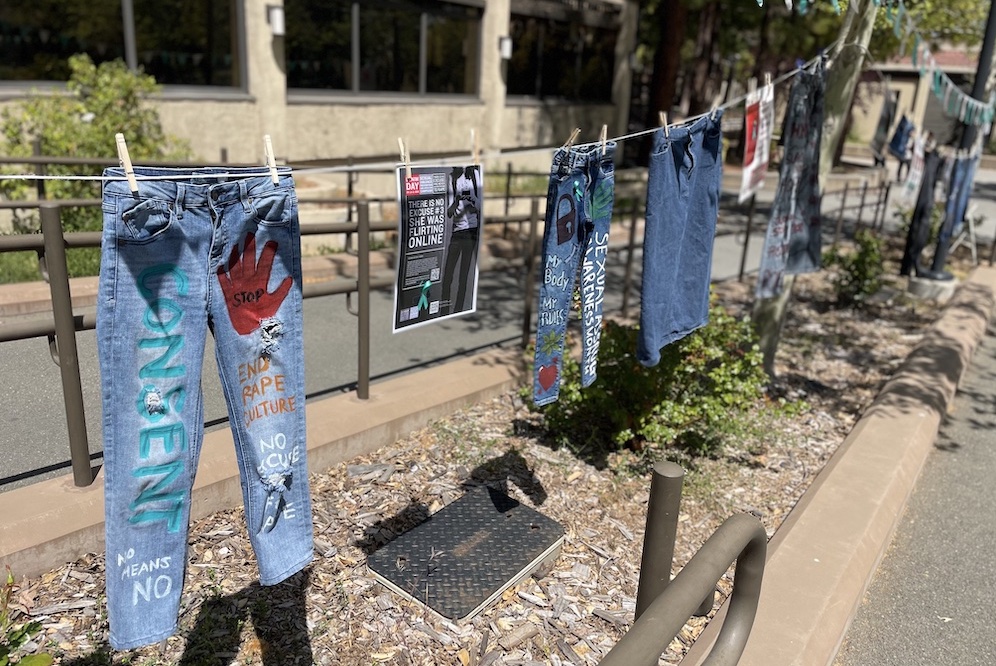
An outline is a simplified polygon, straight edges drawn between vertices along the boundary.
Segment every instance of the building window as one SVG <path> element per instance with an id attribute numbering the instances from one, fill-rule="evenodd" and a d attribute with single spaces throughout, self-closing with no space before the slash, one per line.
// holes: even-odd
<path id="1" fill-rule="evenodd" d="M 596 27 L 553 19 L 513 14 L 510 20 L 510 32 L 513 42 L 513 54 L 508 64 L 507 91 L 508 95 L 521 95 L 539 98 L 560 98 L 582 101 L 610 101 L 611 97 L 616 32 L 610 28 Z"/>
<path id="2" fill-rule="evenodd" d="M 477 93 L 480 16 L 479 8 L 444 2 L 392 0 L 375 3 L 320 0 L 285 0 L 288 88 L 376 92 L 427 93 L 473 95 Z"/>
<path id="3" fill-rule="evenodd" d="M 122 0 L 3 0 L 0 4 L 0 80 L 31 81 L 66 81 L 69 75 L 68 57 L 86 52 L 96 64 L 120 58 L 156 77 L 157 83 L 170 85 L 240 86 L 240 80 L 236 44 L 235 0 L 158 0 L 154 2 L 133 2 L 134 25 L 124 25 Z M 126 33 L 135 34 L 135 53 L 129 56 L 125 49 Z"/>
<path id="4" fill-rule="evenodd" d="M 415 7 L 404 4 L 392 8 L 393 3 L 373 3 L 377 6 L 361 7 L 359 12 L 360 26 L 360 72 L 359 89 L 365 91 L 420 92 L 419 68 L 420 56 L 421 12 Z"/>
<path id="5" fill-rule="evenodd" d="M 67 81 L 70 75 L 68 60 L 71 55 L 87 53 L 95 63 L 124 58 L 124 44 L 121 5 L 120 0 L 95 0 L 77 1 L 55 0 L 3 0 L 0 4 L 0 80 L 17 81 Z"/>
<path id="6" fill-rule="evenodd" d="M 220 86 L 240 86 L 239 70 L 235 56 L 235 18 L 234 1 L 198 0 L 158 0 L 154 2 L 134 1 L 136 49 L 138 65 L 162 84 Z"/>
<path id="7" fill-rule="evenodd" d="M 325 0 L 286 0 L 285 5 L 286 34 L 285 38 L 288 87 L 318 89 L 351 90 L 353 86 L 351 62 L 351 2 L 329 2 Z"/>

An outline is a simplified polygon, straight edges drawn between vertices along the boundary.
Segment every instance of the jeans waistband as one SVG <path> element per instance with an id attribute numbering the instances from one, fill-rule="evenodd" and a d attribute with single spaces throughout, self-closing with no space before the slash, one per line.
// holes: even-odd
<path id="1" fill-rule="evenodd" d="M 555 153 L 552 163 L 551 172 L 555 173 L 561 170 L 570 170 L 598 164 L 607 165 L 612 163 L 617 144 L 613 141 L 608 141 L 603 154 L 601 143 L 575 147 L 568 149 L 561 147 Z"/>
<path id="2" fill-rule="evenodd" d="M 723 109 L 717 109 L 716 111 L 705 115 L 688 124 L 683 124 L 670 128 L 666 138 L 672 141 L 678 141 L 714 128 L 719 129 L 723 113 Z M 662 139 L 666 137 L 662 128 L 656 132 L 655 136 Z"/>
<path id="3" fill-rule="evenodd" d="M 138 180 L 138 196 L 144 199 L 157 199 L 179 203 L 189 207 L 195 206 L 218 205 L 247 199 L 277 189 L 293 188 L 294 182 L 289 167 L 278 168 L 278 183 L 274 184 L 269 175 L 258 175 L 266 167 L 207 167 L 195 169 L 184 169 L 135 166 L 134 171 L 136 177 L 167 177 L 160 180 Z M 103 194 L 134 196 L 126 180 L 115 180 L 126 176 L 123 167 L 109 167 L 104 170 L 103 177 L 115 179 L 104 181 Z"/>

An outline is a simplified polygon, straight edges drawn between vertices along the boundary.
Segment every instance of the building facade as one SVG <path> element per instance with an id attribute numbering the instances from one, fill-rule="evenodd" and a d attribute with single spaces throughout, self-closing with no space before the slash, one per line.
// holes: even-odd
<path id="1" fill-rule="evenodd" d="M 85 51 L 97 62 L 117 58 L 156 77 L 163 90 L 154 99 L 166 132 L 187 140 L 201 161 L 254 162 L 262 160 L 262 135 L 269 134 L 279 158 L 296 163 L 319 163 L 351 156 L 360 159 L 397 154 L 398 138 L 404 138 L 412 156 L 470 151 L 470 130 L 474 129 L 482 151 L 511 150 L 562 144 L 574 127 L 582 128 L 581 140 L 594 140 L 604 122 L 612 134 L 625 132 L 638 5 L 634 0 L 386 0 L 375 2 L 336 0 L 5 0 L 0 6 L 0 107 L 40 88 L 57 91 L 68 76 L 67 57 Z"/>

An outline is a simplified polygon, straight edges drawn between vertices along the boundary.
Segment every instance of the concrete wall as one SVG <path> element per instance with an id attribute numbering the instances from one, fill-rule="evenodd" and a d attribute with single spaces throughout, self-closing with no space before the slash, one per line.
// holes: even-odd
<path id="1" fill-rule="evenodd" d="M 876 77 L 866 77 L 856 86 L 854 101 L 851 111 L 851 126 L 847 137 L 847 141 L 868 144 L 874 136 L 885 99 L 883 84 Z M 888 84 L 888 90 L 899 93 L 893 127 L 904 113 L 910 118 L 914 108 L 914 100 L 917 88 L 916 79 L 893 79 Z"/>

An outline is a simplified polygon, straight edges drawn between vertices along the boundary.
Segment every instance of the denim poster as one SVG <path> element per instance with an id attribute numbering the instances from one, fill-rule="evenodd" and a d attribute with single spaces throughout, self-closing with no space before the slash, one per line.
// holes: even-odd
<path id="1" fill-rule="evenodd" d="M 247 527 L 263 585 L 275 585 L 303 568 L 313 558 L 312 527 L 306 460 L 305 402 L 299 222 L 293 180 L 285 173 L 275 185 L 268 176 L 239 176 L 240 169 L 226 169 L 224 177 L 198 172 L 136 167 L 137 176 L 173 177 L 169 180 L 140 180 L 138 194 L 131 193 L 120 168 L 107 169 L 103 197 L 103 231 L 97 319 L 97 334 L 102 386 L 107 595 L 111 646 L 120 650 L 158 642 L 175 632 L 186 563 L 191 494 L 203 439 L 201 372 L 207 332 L 212 331 L 241 477 Z"/>
<path id="2" fill-rule="evenodd" d="M 605 269 L 614 196 L 614 164 L 615 142 L 608 142 L 603 149 L 601 144 L 558 149 L 553 159 L 548 190 L 542 251 L 534 362 L 533 397 L 535 404 L 542 405 L 557 401 L 559 394 L 566 332 L 576 280 L 580 278 L 581 354 L 581 384 L 588 387 L 596 378 L 598 351 L 600 340 L 605 282 Z"/>
<path id="3" fill-rule="evenodd" d="M 780 295 L 785 274 L 796 274 L 818 271 L 821 265 L 821 224 L 819 176 L 819 162 L 824 112 L 825 72 L 822 59 L 816 62 L 813 72 L 799 72 L 790 91 L 786 121 L 781 134 L 786 139 L 778 186 L 772 208 L 762 253 L 756 292 L 757 298 L 771 298 Z"/>

